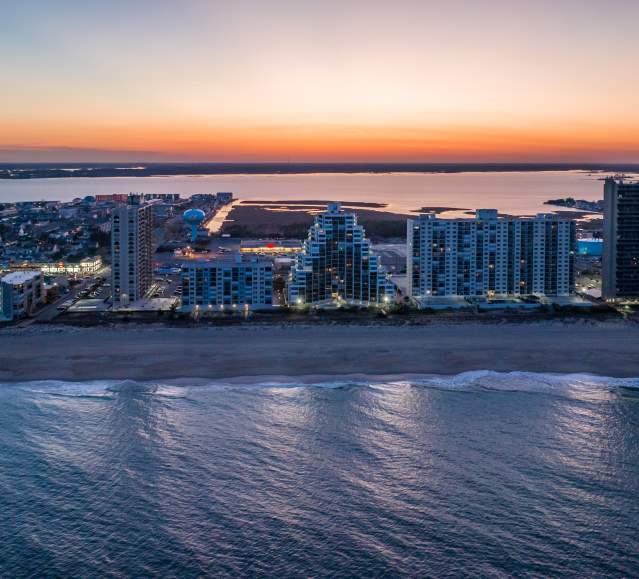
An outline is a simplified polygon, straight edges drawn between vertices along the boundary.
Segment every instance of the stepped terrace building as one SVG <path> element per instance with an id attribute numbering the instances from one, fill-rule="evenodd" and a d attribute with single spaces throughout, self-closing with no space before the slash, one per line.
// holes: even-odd
<path id="1" fill-rule="evenodd" d="M 182 266 L 182 310 L 189 311 L 198 308 L 222 310 L 241 307 L 247 309 L 267 309 L 272 307 L 272 265 L 270 261 L 253 258 L 244 260 L 239 254 L 232 258 L 204 260 L 188 262 Z"/>
<path id="2" fill-rule="evenodd" d="M 604 248 L 602 264 L 602 271 L 603 281 L 602 294 L 604 298 L 614 300 L 639 299 L 639 183 L 628 183 L 608 177 L 605 182 L 604 189 Z"/>
<path id="3" fill-rule="evenodd" d="M 307 304 L 325 304 L 345 302 L 351 304 L 368 306 L 389 301 L 394 294 L 394 290 L 385 270 L 381 264 L 378 256 L 372 254 L 369 240 L 365 236 L 364 228 L 358 224 L 355 214 L 342 211 L 339 203 L 331 203 L 325 212 L 318 214 L 291 271 L 289 282 L 289 305 L 296 306 Z"/>
<path id="4" fill-rule="evenodd" d="M 552 215 L 539 215 L 533 218 L 499 218 L 496 210 L 478 210 L 474 219 L 441 219 L 433 214 L 425 214 L 407 223 L 407 267 L 409 295 L 415 298 L 428 298 L 438 296 L 486 297 L 514 295 L 519 296 L 531 295 L 566 296 L 574 294 L 575 223 Z"/>

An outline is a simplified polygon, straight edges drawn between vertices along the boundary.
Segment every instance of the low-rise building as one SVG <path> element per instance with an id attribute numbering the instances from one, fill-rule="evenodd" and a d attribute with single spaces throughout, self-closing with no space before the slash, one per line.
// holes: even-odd
<path id="1" fill-rule="evenodd" d="M 0 278 L 0 316 L 4 320 L 10 320 L 31 314 L 44 300 L 43 281 L 43 277 L 41 271 L 29 270 L 22 270 L 8 273 Z"/>
<path id="2" fill-rule="evenodd" d="M 254 309 L 266 309 L 272 307 L 272 265 L 270 261 L 255 259 L 243 259 L 239 254 L 232 258 L 222 258 L 207 260 L 195 260 L 182 265 L 182 310 L 189 311 L 198 308 L 216 309 L 220 310 L 237 308 Z"/>
<path id="3" fill-rule="evenodd" d="M 87 257 L 77 262 L 67 262 L 63 261 L 50 263 L 44 263 L 32 264 L 33 267 L 40 269 L 46 275 L 64 275 L 74 277 L 80 277 L 90 275 L 94 275 L 102 269 L 103 265 L 101 256 L 95 256 L 93 257 Z"/>
<path id="4" fill-rule="evenodd" d="M 159 200 L 167 202 L 180 202 L 180 193 L 146 193 L 142 195 L 143 200 L 146 201 Z"/>
<path id="5" fill-rule="evenodd" d="M 599 257 L 603 256 L 603 240 L 595 238 L 582 238 L 577 240 L 577 251 L 578 255 L 586 256 Z"/>
<path id="6" fill-rule="evenodd" d="M 231 203 L 233 200 L 233 193 L 231 192 L 218 192 L 216 195 L 217 204 L 220 205 L 225 205 Z"/>
<path id="7" fill-rule="evenodd" d="M 95 196 L 96 202 L 107 202 L 126 203 L 129 197 L 129 194 L 99 194 Z"/>
<path id="8" fill-rule="evenodd" d="M 290 254 L 294 254 L 301 253 L 303 249 L 301 240 L 241 240 L 240 252 L 248 254 L 263 254 L 267 255 Z"/>

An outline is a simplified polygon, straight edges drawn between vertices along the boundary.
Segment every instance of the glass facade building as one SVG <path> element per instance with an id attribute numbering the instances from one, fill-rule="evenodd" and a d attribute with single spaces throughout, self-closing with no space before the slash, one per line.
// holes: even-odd
<path id="1" fill-rule="evenodd" d="M 371 252 L 370 241 L 366 239 L 363 227 L 358 224 L 355 214 L 343 211 L 339 203 L 331 203 L 325 212 L 319 213 L 310 229 L 302 251 L 297 257 L 290 274 L 288 293 L 289 305 L 345 303 L 365 306 L 383 303 L 390 300 L 394 294 L 394 289 L 378 257 Z"/>
<path id="2" fill-rule="evenodd" d="M 602 261 L 602 296 L 606 299 L 639 299 L 639 182 L 633 183 L 628 183 L 608 177 L 605 182 L 604 189 L 604 249 Z"/>
<path id="3" fill-rule="evenodd" d="M 539 215 L 533 218 L 499 218 L 496 210 L 478 210 L 475 219 L 440 219 L 434 214 L 425 214 L 407 223 L 407 270 L 409 295 L 418 298 L 441 296 L 488 297 L 503 295 L 532 295 L 566 296 L 574 293 L 575 225 L 573 221 L 550 215 Z"/>

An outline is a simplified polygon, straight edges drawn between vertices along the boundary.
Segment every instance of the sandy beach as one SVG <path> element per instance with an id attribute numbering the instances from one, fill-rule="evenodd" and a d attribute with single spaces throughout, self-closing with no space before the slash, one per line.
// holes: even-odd
<path id="1" fill-rule="evenodd" d="M 50 326 L 0 331 L 0 381 L 119 379 L 225 378 L 243 376 L 280 376 L 424 373 L 451 374 L 474 370 L 590 373 L 615 377 L 639 377 L 639 325 L 625 322 L 550 322 L 531 323 L 438 325 L 421 326 L 261 326 L 177 328 L 157 326 L 109 328 L 66 328 Z"/>

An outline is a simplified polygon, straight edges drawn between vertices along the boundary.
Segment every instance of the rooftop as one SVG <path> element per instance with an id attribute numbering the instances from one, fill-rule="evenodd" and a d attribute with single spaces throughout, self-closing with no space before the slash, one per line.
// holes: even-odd
<path id="1" fill-rule="evenodd" d="M 418 219 L 431 221 L 444 222 L 457 222 L 488 221 L 496 220 L 501 221 L 538 221 L 542 220 L 561 221 L 572 221 L 572 219 L 556 213 L 538 213 L 535 215 L 524 216 L 506 215 L 499 214 L 497 210 L 493 209 L 476 209 L 473 217 L 440 217 L 436 212 L 425 212 L 419 214 Z"/>
<path id="2" fill-rule="evenodd" d="M 27 282 L 41 275 L 41 271 L 31 270 L 24 270 L 20 271 L 15 271 L 5 275 L 1 278 L 3 282 L 9 283 L 15 285 L 19 285 Z"/>

